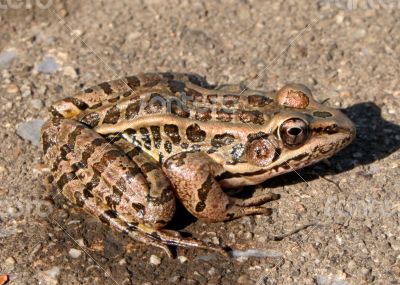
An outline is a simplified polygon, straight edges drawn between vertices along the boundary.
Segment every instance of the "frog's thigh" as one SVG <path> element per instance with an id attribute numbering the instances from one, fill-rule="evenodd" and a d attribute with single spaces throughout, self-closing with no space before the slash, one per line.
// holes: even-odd
<path id="1" fill-rule="evenodd" d="M 184 152 L 171 157 L 162 165 L 165 172 L 174 186 L 177 196 L 190 213 L 200 219 L 214 222 L 228 220 L 247 215 L 258 214 L 269 214 L 270 210 L 264 207 L 252 206 L 259 203 L 260 199 L 246 203 L 245 201 L 232 198 L 225 194 L 216 180 L 215 176 L 220 174 L 223 170 L 221 166 L 204 153 L 200 152 Z"/>
<path id="2" fill-rule="evenodd" d="M 127 221 L 145 224 L 151 227 L 160 228 L 166 225 L 174 215 L 175 209 L 175 200 L 172 190 L 167 188 L 161 188 L 155 191 L 146 178 L 152 169 L 145 169 L 149 173 L 144 173 L 135 162 L 129 159 L 119 148 L 108 142 L 98 134 L 79 122 L 57 118 L 45 124 L 42 133 L 42 142 L 47 164 L 51 167 L 60 190 L 66 182 L 79 179 L 85 186 L 85 197 L 96 199 L 96 203 L 106 205 L 114 211 L 124 216 Z"/>

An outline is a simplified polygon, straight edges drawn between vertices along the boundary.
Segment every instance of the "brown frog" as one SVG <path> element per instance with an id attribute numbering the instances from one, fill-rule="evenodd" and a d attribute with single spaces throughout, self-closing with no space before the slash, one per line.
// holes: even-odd
<path id="1" fill-rule="evenodd" d="M 297 84 L 286 85 L 277 92 L 268 92 L 245 89 L 235 85 L 211 86 L 202 78 L 193 74 L 165 73 L 147 73 L 103 83 L 55 103 L 50 109 L 52 116 L 43 127 L 41 137 L 45 160 L 51 169 L 54 182 L 67 198 L 114 229 L 126 233 L 135 240 L 161 247 L 170 255 L 169 245 L 205 248 L 225 253 L 222 248 L 196 239 L 181 237 L 178 232 L 163 229 L 174 216 L 176 199 L 180 200 L 186 209 L 197 218 L 212 222 L 225 221 L 252 214 L 269 214 L 270 210 L 260 205 L 277 198 L 276 194 L 268 193 L 247 199 L 239 199 L 228 196 L 223 189 L 257 184 L 275 176 L 304 167 L 334 154 L 349 144 L 355 137 L 355 125 L 338 110 L 327 107 L 315 101 L 308 87 Z"/>

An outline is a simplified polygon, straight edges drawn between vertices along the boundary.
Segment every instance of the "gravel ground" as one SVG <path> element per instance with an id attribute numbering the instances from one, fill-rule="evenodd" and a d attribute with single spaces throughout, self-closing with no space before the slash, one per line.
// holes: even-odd
<path id="1" fill-rule="evenodd" d="M 400 192 L 399 188 L 400 106 L 400 1 L 264 1 L 260 0 L 226 1 L 94 1 L 22 1 L 0 1 L 0 111 L 0 283 L 2 274 L 8 274 L 9 284 L 304 284 L 400 284 Z M 330 99 L 327 104 L 343 109 L 357 125 L 358 135 L 354 143 L 336 156 L 299 172 L 272 179 L 257 187 L 245 188 L 250 193 L 268 191 L 280 194 L 282 198 L 269 204 L 275 209 L 272 216 L 246 217 L 232 222 L 211 224 L 196 221 L 182 210 L 170 227 L 192 233 L 195 237 L 230 246 L 238 250 L 235 258 L 227 259 L 201 250 L 177 249 L 177 259 L 169 259 L 158 249 L 135 243 L 119 234 L 113 233 L 94 219 L 82 213 L 42 183 L 41 153 L 37 146 L 37 129 L 47 117 L 47 107 L 56 100 L 96 83 L 139 72 L 170 71 L 193 72 L 206 76 L 211 83 L 243 83 L 265 89 L 276 89 L 288 82 L 299 82 L 310 86 L 318 100 Z"/>

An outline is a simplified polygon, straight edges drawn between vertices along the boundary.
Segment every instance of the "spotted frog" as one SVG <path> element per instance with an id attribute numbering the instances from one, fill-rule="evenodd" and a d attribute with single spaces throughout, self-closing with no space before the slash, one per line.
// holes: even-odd
<path id="1" fill-rule="evenodd" d="M 252 90 L 236 85 L 211 86 L 204 78 L 194 74 L 164 73 L 146 73 L 99 84 L 53 104 L 50 109 L 51 117 L 42 128 L 41 139 L 45 162 L 51 170 L 51 180 L 68 199 L 115 230 L 125 233 L 135 240 L 162 248 L 170 255 L 169 245 L 203 248 L 225 253 L 224 249 L 197 239 L 182 236 L 177 232 L 164 229 L 174 216 L 177 198 L 189 212 L 200 220 L 211 222 L 227 221 L 247 215 L 269 214 L 270 210 L 262 205 L 278 196 L 272 193 L 267 193 L 246 199 L 233 198 L 225 193 L 224 189 L 258 184 L 272 177 L 304 167 L 332 155 L 349 144 L 355 138 L 355 125 L 340 111 L 321 104 L 314 100 L 308 87 L 297 84 L 289 84 L 274 92 Z"/>

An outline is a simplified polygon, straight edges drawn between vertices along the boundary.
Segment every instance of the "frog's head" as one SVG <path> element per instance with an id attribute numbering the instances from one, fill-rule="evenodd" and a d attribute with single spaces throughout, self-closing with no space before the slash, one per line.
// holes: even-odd
<path id="1" fill-rule="evenodd" d="M 257 184 L 269 178 L 301 168 L 331 156 L 349 144 L 354 139 L 356 132 L 355 126 L 341 111 L 326 106 L 315 101 L 309 89 L 301 84 L 291 84 L 285 86 L 276 93 L 274 103 L 277 110 L 268 124 L 262 127 L 262 131 L 249 134 L 240 160 L 246 164 L 246 171 L 235 177 L 225 177 L 226 186 L 242 184 Z"/>

